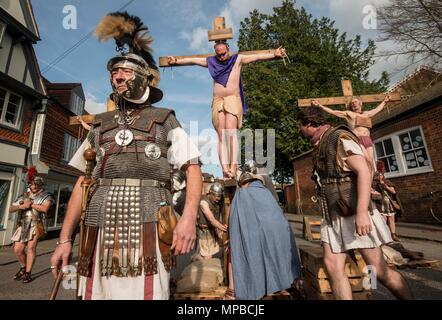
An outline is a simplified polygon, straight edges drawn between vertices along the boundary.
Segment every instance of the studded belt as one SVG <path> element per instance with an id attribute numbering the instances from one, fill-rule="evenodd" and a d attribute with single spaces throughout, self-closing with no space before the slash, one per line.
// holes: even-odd
<path id="1" fill-rule="evenodd" d="M 150 179 L 140 180 L 142 179 L 123 178 L 109 179 L 101 178 L 99 179 L 98 180 L 98 185 L 101 186 L 122 186 L 145 187 L 150 187 L 165 188 L 170 189 L 171 184 L 168 182 L 161 181 Z"/>

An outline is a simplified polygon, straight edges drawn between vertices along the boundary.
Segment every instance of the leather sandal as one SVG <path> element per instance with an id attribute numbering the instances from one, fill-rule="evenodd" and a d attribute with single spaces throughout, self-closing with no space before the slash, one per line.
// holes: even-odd
<path id="1" fill-rule="evenodd" d="M 25 272 L 23 278 L 23 283 L 28 283 L 32 281 L 33 280 L 31 276 L 31 273 L 29 272 Z"/>
<path id="2" fill-rule="evenodd" d="M 17 281 L 22 279 L 25 273 L 25 267 L 21 267 L 18 272 L 14 275 L 13 279 L 16 280 L 17 280 Z"/>

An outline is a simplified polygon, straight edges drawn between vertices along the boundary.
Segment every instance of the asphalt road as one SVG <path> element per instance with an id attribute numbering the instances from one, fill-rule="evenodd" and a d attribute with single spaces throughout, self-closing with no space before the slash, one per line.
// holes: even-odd
<path id="1" fill-rule="evenodd" d="M 43 241 L 38 245 L 37 258 L 33 271 L 34 282 L 24 284 L 18 281 L 11 279 L 18 269 L 18 265 L 12 253 L 12 248 L 8 246 L 0 248 L 0 299 L 15 300 L 23 299 L 42 300 L 47 300 L 51 291 L 54 280 L 50 271 L 50 265 L 49 261 L 52 251 L 55 246 L 55 239 Z M 416 299 L 442 299 L 442 269 L 440 265 L 437 269 L 431 269 L 427 268 L 417 269 L 399 270 L 407 279 L 414 293 Z M 407 249 L 422 251 L 427 259 L 436 259 L 442 262 L 442 243 L 433 241 L 404 239 L 403 237 L 402 242 Z M 62 284 L 60 288 L 57 299 L 62 300 L 71 300 L 75 299 L 75 290 L 71 288 L 65 289 Z M 378 289 L 374 291 L 373 299 L 386 300 L 395 299 L 386 289 L 379 285 Z M 178 269 L 172 274 L 176 277 L 190 259 L 190 255 L 180 258 Z M 298 245 L 304 245 L 309 243 L 297 236 L 301 233 L 295 227 L 294 229 Z M 78 250 L 78 246 L 74 246 L 74 251 Z"/>

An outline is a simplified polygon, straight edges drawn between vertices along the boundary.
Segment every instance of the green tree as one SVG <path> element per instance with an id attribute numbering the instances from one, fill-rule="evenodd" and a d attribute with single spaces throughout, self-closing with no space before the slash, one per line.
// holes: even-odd
<path id="1" fill-rule="evenodd" d="M 342 95 L 341 79 L 351 79 L 355 94 L 375 93 L 385 91 L 388 81 L 388 77 L 385 71 L 380 79 L 373 81 L 368 80 L 370 66 L 374 63 L 375 43 L 370 40 L 364 46 L 359 35 L 351 39 L 334 27 L 334 22 L 328 18 L 314 19 L 303 7 L 297 8 L 294 0 L 286 0 L 269 15 L 263 14 L 254 9 L 241 23 L 238 44 L 240 51 L 269 49 L 284 46 L 292 63 L 286 65 L 279 61 L 251 64 L 245 67 L 242 74 L 248 111 L 245 118 L 244 127 L 255 129 L 276 129 L 276 166 L 273 177 L 282 184 L 293 176 L 291 158 L 310 149 L 310 144 L 300 134 L 294 116 L 298 110 L 297 99 L 301 98 Z"/>

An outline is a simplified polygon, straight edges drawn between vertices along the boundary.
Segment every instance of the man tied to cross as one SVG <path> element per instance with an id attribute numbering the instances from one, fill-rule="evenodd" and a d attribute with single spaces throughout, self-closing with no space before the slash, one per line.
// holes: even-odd
<path id="1" fill-rule="evenodd" d="M 261 52 L 247 55 L 230 53 L 228 43 L 224 40 L 215 42 L 214 48 L 216 56 L 206 57 L 187 57 L 179 58 L 168 55 L 168 65 L 197 65 L 208 68 L 210 74 L 214 80 L 213 98 L 212 107 L 212 122 L 218 134 L 218 152 L 220 161 L 225 179 L 236 178 L 237 167 L 238 149 L 237 130 L 242 127 L 242 116 L 246 113 L 246 109 L 241 78 L 241 70 L 242 66 L 251 62 L 269 60 L 286 57 L 285 49 L 281 47 L 271 52 Z"/>
<path id="2" fill-rule="evenodd" d="M 373 168 L 374 155 L 373 144 L 370 134 L 371 122 L 371 118 L 383 110 L 390 97 L 387 95 L 381 103 L 375 108 L 371 110 L 365 111 L 362 110 L 362 102 L 360 98 L 356 97 L 353 98 L 348 106 L 348 110 L 344 111 L 331 109 L 322 105 L 316 100 L 312 100 L 312 106 L 319 107 L 326 112 L 333 115 L 346 120 L 348 126 L 356 135 L 359 139 L 360 145 L 364 147 L 363 149 L 366 158 Z M 369 124 L 364 124 L 364 120 Z"/>

